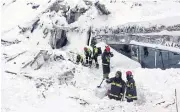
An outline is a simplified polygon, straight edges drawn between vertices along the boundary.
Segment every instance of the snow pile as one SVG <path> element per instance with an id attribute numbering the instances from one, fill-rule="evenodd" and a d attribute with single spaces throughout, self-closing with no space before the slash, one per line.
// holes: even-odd
<path id="1" fill-rule="evenodd" d="M 111 63 L 113 63 L 112 66 L 112 68 L 117 68 L 117 67 L 129 69 L 127 68 L 136 68 L 141 67 L 141 65 L 135 61 L 130 59 L 130 58 L 127 57 L 119 53 L 115 50 L 111 48 L 111 52 L 115 55 L 114 56 L 111 60 Z M 100 43 L 96 45 L 98 46 L 96 47 L 101 47 L 103 51 L 105 48 L 106 44 L 102 43 Z"/>
<path id="2" fill-rule="evenodd" d="M 111 13 L 109 16 L 105 16 L 99 15 L 95 8 L 93 8 L 89 11 L 87 12 L 86 18 L 85 20 L 83 16 L 79 18 L 78 24 L 76 25 L 82 26 L 85 24 L 90 24 L 90 23 L 94 26 L 92 27 L 98 28 L 106 26 L 110 27 L 115 26 L 126 24 L 130 25 L 133 24 L 133 25 L 137 23 L 137 24 L 141 23 L 144 26 L 148 26 L 152 24 L 156 24 L 171 25 L 179 24 L 179 19 L 180 13 L 178 12 L 180 4 L 174 1 L 169 0 L 165 1 L 158 0 L 156 1 L 137 1 L 139 0 L 133 1 L 123 1 L 109 2 L 115 0 L 100 0 L 100 3 L 105 4 L 107 8 Z"/>
<path id="3" fill-rule="evenodd" d="M 45 68 L 27 75 L 32 76 L 35 80 L 26 78 L 19 74 L 15 75 L 4 73 L 2 77 L 2 81 L 3 86 L 2 91 L 2 112 L 11 111 L 17 112 L 30 111 L 41 111 L 48 112 L 52 111 L 57 112 L 61 111 L 63 112 L 72 111 L 70 110 L 77 111 L 94 112 L 98 111 L 102 112 L 107 111 L 116 111 L 123 110 L 126 112 L 138 111 L 139 112 L 159 112 L 157 111 L 170 112 L 168 111 L 176 112 L 175 107 L 174 100 L 175 98 L 174 93 L 174 89 L 177 89 L 178 105 L 180 102 L 179 98 L 180 94 L 179 89 L 180 85 L 179 80 L 180 80 L 179 73 L 180 75 L 179 69 L 171 69 L 163 71 L 158 69 L 154 69 L 150 70 L 137 68 L 138 69 L 131 69 L 134 74 L 134 78 L 136 81 L 137 90 L 138 94 L 138 100 L 133 103 L 121 102 L 113 100 L 110 100 L 106 97 L 99 99 L 95 94 L 96 87 L 100 82 L 102 78 L 101 70 L 97 70 L 93 69 L 85 68 L 81 66 L 73 65 L 70 63 L 54 62 L 48 65 L 50 66 Z M 70 67 L 75 67 L 75 71 L 73 79 L 64 83 L 60 84 L 56 77 L 62 72 L 59 69 L 60 67 L 63 72 L 62 67 L 65 65 Z M 37 79 L 43 78 L 48 79 L 48 77 L 52 77 L 53 84 L 49 86 L 43 85 L 37 88 Z M 125 79 L 125 72 L 130 69 L 115 68 L 123 72 L 123 79 Z M 110 77 L 114 76 L 115 72 L 110 73 Z M 104 82 L 102 87 L 105 86 L 105 82 Z M 42 82 L 40 83 L 47 84 L 47 83 Z M 66 70 L 66 68 L 63 69 Z"/>
<path id="4" fill-rule="evenodd" d="M 22 112 L 27 111 L 32 112 L 48 112 L 52 111 L 57 112 L 77 111 L 88 112 L 102 112 L 117 111 L 121 110 L 127 112 L 137 111 L 140 112 L 149 112 L 170 111 L 175 112 L 174 95 L 174 89 L 177 89 L 178 102 L 176 103 L 180 104 L 180 89 L 180 69 L 171 69 L 163 71 L 156 69 L 141 69 L 140 64 L 116 52 L 115 50 L 111 49 L 115 56 L 111 58 L 111 70 L 110 77 L 113 77 L 117 70 L 121 70 L 123 74 L 123 79 L 125 79 L 125 73 L 128 69 L 133 71 L 136 82 L 138 95 L 138 99 L 135 103 L 118 102 L 114 100 L 110 100 L 106 97 L 99 99 L 95 94 L 96 88 L 102 79 L 102 69 L 100 56 L 98 60 L 100 65 L 100 69 L 95 69 L 94 64 L 92 68 L 85 67 L 73 63 L 77 53 L 83 54 L 83 47 L 87 45 L 88 37 L 87 31 L 91 25 L 94 29 L 113 27 L 131 22 L 148 21 L 158 19 L 162 19 L 170 17 L 176 20 L 180 16 L 178 11 L 180 3 L 169 0 L 164 1 L 160 0 L 156 2 L 148 1 L 119 1 L 101 0 L 100 3 L 105 4 L 105 6 L 110 12 L 109 16 L 100 15 L 96 8 L 92 5 L 96 1 L 89 1 L 91 5 L 87 5 L 83 0 L 56 0 L 14 0 L 2 0 L 2 15 L 3 19 L 2 32 L 2 46 L 3 50 L 2 57 L 3 70 L 2 81 L 2 112 Z M 53 32 L 60 31 L 65 29 L 68 41 L 67 45 L 60 49 L 53 50 L 51 44 L 52 41 L 57 40 L 52 35 L 57 34 Z M 69 13 L 74 12 L 78 14 L 75 17 L 75 22 L 68 24 Z M 179 21 L 170 21 L 162 23 L 169 24 L 179 24 Z M 102 48 L 103 51 L 106 44 L 100 42 L 97 46 Z M 82 9 L 86 12 L 79 15 L 78 10 Z M 61 4 L 57 8 L 58 11 L 53 7 L 57 3 Z M 151 25 L 151 23 L 145 23 L 145 25 Z M 105 81 L 102 86 L 106 86 Z M 69 6 L 71 8 L 67 11 Z"/>
<path id="5" fill-rule="evenodd" d="M 30 47 L 34 46 L 43 49 L 49 49 L 51 44 L 54 39 L 52 36 L 55 29 L 63 29 L 67 31 L 67 39 L 70 44 L 79 43 L 83 41 L 82 44 L 79 44 L 79 48 L 83 46 L 87 43 L 87 31 L 91 25 L 93 32 L 98 33 L 96 30 L 102 29 L 113 29 L 119 26 L 125 27 L 126 26 L 141 25 L 146 27 L 150 27 L 155 25 L 162 26 L 160 25 L 166 26 L 179 24 L 179 19 L 180 15 L 178 11 L 180 5 L 178 2 L 169 0 L 163 1 L 159 0 L 155 2 L 156 1 L 124 1 L 104 0 L 100 0 L 100 3 L 105 5 L 105 7 L 112 13 L 108 16 L 104 15 L 100 15 L 94 5 L 95 1 L 88 1 L 92 5 L 87 5 L 87 3 L 82 0 L 61 0 L 57 1 L 53 0 L 42 0 L 38 1 L 32 0 L 31 1 L 27 0 L 22 1 L 16 0 L 18 1 L 7 0 L 9 1 L 3 1 L 2 14 L 3 25 L 2 30 L 2 39 L 6 41 L 14 42 L 15 40 L 28 44 L 30 41 Z M 74 17 L 76 21 L 70 24 L 67 23 L 71 18 L 70 12 L 75 11 Z M 85 10 L 85 13 L 79 14 L 78 12 L 76 15 L 76 10 L 81 10 Z M 81 37 L 83 40 L 79 41 Z M 14 19 L 8 19 L 12 17 Z M 53 4 L 58 4 L 57 6 Z M 35 9 L 32 7 L 37 7 Z M 22 14 L 22 9 L 24 10 Z M 18 13 L 21 12 L 21 14 Z"/>

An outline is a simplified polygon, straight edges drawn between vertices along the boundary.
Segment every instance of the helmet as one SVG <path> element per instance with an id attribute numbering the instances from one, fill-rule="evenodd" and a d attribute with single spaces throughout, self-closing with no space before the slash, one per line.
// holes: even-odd
<path id="1" fill-rule="evenodd" d="M 127 77 L 128 75 L 132 75 L 132 72 L 131 71 L 127 71 L 126 73 Z"/>
<path id="2" fill-rule="evenodd" d="M 122 76 L 122 72 L 121 71 L 117 71 L 116 73 L 116 77 L 117 76 L 121 77 Z"/>
<path id="3" fill-rule="evenodd" d="M 106 48 L 107 53 L 108 52 L 110 52 L 110 47 L 108 45 Z"/>
<path id="4" fill-rule="evenodd" d="M 84 51 L 87 51 L 87 47 L 84 47 Z"/>
<path id="5" fill-rule="evenodd" d="M 131 71 L 127 71 L 126 74 L 127 81 L 128 80 L 133 78 L 132 72 Z"/>

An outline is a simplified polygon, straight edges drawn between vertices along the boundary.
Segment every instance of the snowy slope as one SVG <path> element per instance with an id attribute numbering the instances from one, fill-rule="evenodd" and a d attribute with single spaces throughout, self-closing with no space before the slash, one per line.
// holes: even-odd
<path id="1" fill-rule="evenodd" d="M 166 112 L 175 112 L 175 106 L 174 104 L 166 108 L 166 106 L 174 102 L 174 89 L 177 89 L 178 100 L 180 95 L 179 89 L 180 85 L 179 80 L 179 69 L 172 69 L 164 71 L 157 69 L 147 70 L 149 69 L 132 69 L 136 82 L 138 93 L 138 101 L 133 103 L 128 104 L 125 102 L 119 102 L 114 100 L 110 100 L 106 97 L 101 99 L 95 96 L 95 92 L 96 86 L 101 82 L 102 75 L 100 70 L 92 70 L 80 66 L 72 65 L 70 66 L 76 68 L 75 76 L 73 80 L 72 80 L 66 84 L 60 85 L 56 78 L 57 74 L 61 74 L 59 70 L 65 64 L 57 62 L 54 62 L 48 65 L 50 66 L 45 68 L 48 69 L 48 75 L 46 70 L 42 68 L 40 72 L 35 72 L 32 74 L 27 74 L 35 77 L 43 77 L 48 79 L 48 77 L 52 77 L 54 81 L 53 85 L 46 90 L 45 87 L 36 88 L 37 81 L 30 80 L 26 78 L 19 74 L 17 76 L 5 73 L 3 74 L 2 79 L 2 111 L 5 112 L 10 111 L 14 112 L 33 111 L 41 111 L 48 112 L 52 111 L 57 112 L 61 111 L 62 112 L 72 111 L 79 112 L 79 111 L 86 112 L 96 112 L 98 111 L 103 112 L 124 110 L 126 112 L 138 111 L 139 112 L 156 112 L 161 111 Z M 73 99 L 69 97 L 79 98 L 84 100 L 89 103 L 85 106 L 79 103 L 84 103 L 84 101 Z M 125 69 L 119 68 L 123 73 L 123 79 L 125 79 L 125 71 L 130 69 Z M 157 104 L 164 101 L 166 101 L 159 105 Z M 110 76 L 115 76 L 112 72 Z M 180 103 L 179 99 L 177 103 Z"/>
<path id="2" fill-rule="evenodd" d="M 92 8 L 87 14 L 86 12 L 85 19 L 83 16 L 79 18 L 77 25 L 82 26 L 84 26 L 86 22 L 86 24 L 92 24 L 94 28 L 98 27 L 97 28 L 105 26 L 111 27 L 114 26 L 122 25 L 127 23 L 128 24 L 135 24 L 143 21 L 146 26 L 152 23 L 153 24 L 154 23 L 166 25 L 170 25 L 179 24 L 179 20 L 180 14 L 178 10 L 180 10 L 179 8 L 180 4 L 177 2 L 170 0 L 163 1 L 159 0 L 155 1 L 141 1 L 143 0 L 130 1 L 128 0 L 123 2 L 123 1 L 116 0 L 117 1 L 112 3 L 109 1 L 115 1 L 115 0 L 100 0 L 100 2 L 106 5 L 107 9 L 111 12 L 113 12 L 108 16 L 104 16 L 96 14 L 98 13 L 96 9 L 94 8 Z M 141 4 L 141 6 L 136 6 L 136 4 Z"/>
<path id="3" fill-rule="evenodd" d="M 123 1 L 116 0 L 100 0 L 100 2 L 104 4 L 111 13 L 109 16 L 99 15 L 98 12 L 94 6 L 90 7 L 87 12 L 80 16 L 77 21 L 69 25 L 60 10 L 58 13 L 54 12 L 48 12 L 49 7 L 56 1 L 54 0 L 1 0 L 2 10 L 2 39 L 9 42 L 2 44 L 2 70 L 2 105 L 1 112 L 67 112 L 71 111 L 76 112 L 116 112 L 121 110 L 127 112 L 176 112 L 174 101 L 174 90 L 177 89 L 178 102 L 178 106 L 180 109 L 180 69 L 169 69 L 163 71 L 159 69 L 144 69 L 140 68 L 140 64 L 118 53 L 112 49 L 110 50 L 114 53 L 114 57 L 111 60 L 111 70 L 110 77 L 113 77 L 117 70 L 121 70 L 123 73 L 123 78 L 125 81 L 125 73 L 128 69 L 133 71 L 137 87 L 138 99 L 135 103 L 118 102 L 114 100 L 109 100 L 107 96 L 101 99 L 95 94 L 97 90 L 97 86 L 102 79 L 102 73 L 101 60 L 99 56 L 100 68 L 98 70 L 93 67 L 91 69 L 80 65 L 76 65 L 67 59 L 74 59 L 77 53 L 83 54 L 82 50 L 87 43 L 87 30 L 92 25 L 94 29 L 99 28 L 105 28 L 105 26 L 113 27 L 121 25 L 130 25 L 142 23 L 143 26 L 150 26 L 155 24 L 168 25 L 172 25 L 179 24 L 180 11 L 180 5 L 179 1 L 165 0 L 157 0 L 156 2 L 149 0 L 148 1 L 136 0 L 131 1 L 127 0 Z M 50 43 L 51 37 L 50 32 L 55 26 L 56 21 L 58 21 L 57 27 L 67 30 L 68 45 L 60 49 L 52 50 Z M 73 7 L 78 6 L 88 8 L 82 0 L 59 0 L 62 5 Z M 51 56 L 45 61 L 45 53 L 39 56 L 38 60 L 34 64 L 24 67 L 29 61 L 33 61 L 40 51 L 41 50 L 47 51 L 47 55 Z M 33 32 L 31 32 L 33 24 L 39 19 L 40 19 L 36 28 Z M 54 60 L 55 55 L 61 55 L 66 59 Z M 103 51 L 106 44 L 99 42 L 98 46 L 102 47 Z M 37 65 L 43 65 L 37 70 L 35 70 Z M 31 7 L 38 6 L 35 10 Z M 170 32 L 174 35 L 178 32 Z M 89 0 L 94 3 L 96 0 Z M 47 36 L 43 33 L 47 31 Z M 102 86 L 106 86 L 105 81 Z M 17 58 L 17 54 L 21 54 Z M 75 31 L 71 29 L 76 28 Z M 26 30 L 25 33 L 21 31 Z"/>

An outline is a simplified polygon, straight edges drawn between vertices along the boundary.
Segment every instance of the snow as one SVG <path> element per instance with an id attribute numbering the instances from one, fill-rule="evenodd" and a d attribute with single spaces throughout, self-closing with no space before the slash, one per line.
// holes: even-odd
<path id="1" fill-rule="evenodd" d="M 83 54 L 83 47 L 87 45 L 87 31 L 90 25 L 91 27 L 98 28 L 105 26 L 110 26 L 108 27 L 130 24 L 139 24 L 147 26 L 159 24 L 170 25 L 179 24 L 180 11 L 180 3 L 172 0 L 158 0 L 154 2 L 150 0 L 146 1 L 138 0 L 131 1 L 127 0 L 123 3 L 122 1 L 118 1 L 110 3 L 110 0 L 100 0 L 100 2 L 104 4 L 111 13 L 109 16 L 99 15 L 95 7 L 91 7 L 86 13 L 79 17 L 75 23 L 68 25 L 61 13 L 49 12 L 43 14 L 44 11 L 56 1 L 54 0 L 28 0 L 16 0 L 13 4 L 13 0 L 4 0 L 0 3 L 6 3 L 2 7 L 2 39 L 12 42 L 16 40 L 22 41 L 20 43 L 7 46 L 2 44 L 2 56 L 1 64 L 2 74 L 1 87 L 2 105 L 1 112 L 67 112 L 71 111 L 76 112 L 115 112 L 119 111 L 130 112 L 176 112 L 174 101 L 175 97 L 174 91 L 177 90 L 178 107 L 180 108 L 180 68 L 163 70 L 159 69 L 142 69 L 138 63 L 111 49 L 114 55 L 111 59 L 111 72 L 108 76 L 113 77 L 116 71 L 119 70 L 123 73 L 122 77 L 126 81 L 125 72 L 131 70 L 134 76 L 137 88 L 138 100 L 132 103 L 128 103 L 125 101 L 119 102 L 121 101 L 110 100 L 107 96 L 100 98 L 107 85 L 104 80 L 101 90 L 96 88 L 102 80 L 103 75 L 102 70 L 101 57 L 97 57 L 101 68 L 96 69 L 93 63 L 93 68 L 84 67 L 81 65 L 77 65 L 68 60 L 70 57 L 74 59 L 77 53 Z M 68 45 L 61 49 L 52 50 L 49 44 L 50 35 L 43 39 L 43 32 L 45 28 L 52 29 L 54 24 L 58 20 L 58 26 L 55 27 L 68 28 L 79 27 L 83 29 L 82 32 L 73 32 L 69 31 L 67 34 L 68 41 Z M 40 56 L 38 62 L 43 63 L 43 65 L 40 69 L 36 70 L 29 66 L 25 68 L 21 68 L 26 63 L 34 59 L 40 50 L 47 50 L 51 55 L 49 60 L 45 61 Z M 19 26 L 27 28 L 31 28 L 32 24 L 39 18 L 40 18 L 39 24 L 45 24 L 42 27 L 38 26 L 33 33 L 29 32 L 22 34 L 18 33 L 20 32 Z M 178 52 L 180 52 L 179 49 L 174 48 L 135 42 L 131 41 L 134 44 Z M 82 0 L 64 0 L 62 4 L 67 4 L 74 8 L 77 4 L 81 7 L 87 7 Z M 164 31 L 160 34 L 178 35 L 179 31 L 170 32 Z M 62 55 L 66 60 L 54 60 L 54 55 Z M 103 52 L 106 44 L 101 42 L 97 44 L 97 47 L 101 47 Z M 7 62 L 8 59 L 26 51 L 26 52 L 11 61 Z M 36 9 L 32 9 L 32 5 L 41 5 Z M 143 6 L 134 6 L 136 2 L 141 3 Z M 62 78 L 69 74 L 68 81 Z M 15 72 L 16 74 L 7 73 L 7 71 Z M 85 100 L 88 104 L 83 105 L 84 101 Z M 26 76 L 32 77 L 32 79 L 25 77 Z M 164 103 L 158 104 L 158 103 L 165 101 Z M 96 0 L 92 0 L 93 4 Z M 28 5 L 27 3 L 33 3 Z M 39 88 L 38 85 L 42 85 Z M 81 100 L 74 98 L 80 98 Z M 170 103 L 171 105 L 167 107 Z"/>
<path id="2" fill-rule="evenodd" d="M 166 35 L 179 36 L 180 35 L 180 31 L 168 31 L 164 30 L 164 31 L 152 33 L 145 33 L 147 34 L 140 33 L 137 35 Z"/>
<path id="3" fill-rule="evenodd" d="M 141 67 L 140 64 L 135 61 L 134 61 L 127 57 L 123 55 L 118 53 L 118 52 L 111 48 L 111 52 L 115 55 L 114 56 L 111 61 L 113 63 L 113 67 L 127 68 L 125 69 L 130 68 L 136 68 Z M 106 48 L 104 47 L 107 46 L 107 45 L 103 43 L 99 43 L 98 45 L 97 43 L 97 46 L 102 48 L 102 50 Z"/>
<path id="4" fill-rule="evenodd" d="M 96 70 L 96 75 L 94 71 L 87 69 L 89 68 L 84 68 L 80 66 L 76 66 L 78 72 L 75 74 L 75 78 L 71 82 L 77 81 L 75 87 L 69 83 L 64 85 L 58 85 L 57 82 L 46 91 L 42 92 L 44 88 L 36 89 L 35 86 L 35 82 L 26 79 L 19 75 L 15 76 L 8 74 L 4 73 L 2 77 L 2 81 L 3 86 L 2 91 L 2 106 L 4 111 L 8 109 L 15 112 L 28 111 L 42 111 L 47 112 L 52 111 L 56 112 L 63 111 L 61 112 L 71 111 L 71 110 L 76 112 L 80 111 L 93 112 L 98 111 L 102 112 L 107 111 L 116 111 L 121 109 L 127 112 L 137 111 L 140 112 L 150 112 L 154 111 L 155 112 L 160 110 L 163 111 L 170 111 L 175 112 L 175 105 L 165 108 L 169 104 L 173 103 L 174 95 L 174 89 L 177 88 L 177 97 L 180 93 L 178 89 L 180 86 L 179 79 L 180 81 L 179 73 L 180 75 L 179 69 L 171 69 L 164 71 L 157 69 L 142 69 L 140 68 L 132 69 L 138 92 L 138 101 L 129 104 L 125 102 L 119 102 L 114 100 L 110 100 L 106 97 L 102 99 L 96 98 L 94 91 L 96 87 L 100 82 L 103 74 L 100 74 L 100 70 Z M 74 100 L 68 97 L 77 97 L 85 100 L 90 104 L 86 106 L 79 105 L 79 101 Z M 58 66 L 57 62 L 54 66 L 50 65 L 53 69 L 48 72 L 52 72 L 60 67 L 60 63 Z M 125 71 L 130 69 L 125 69 L 119 68 L 123 73 L 123 79 L 125 79 Z M 51 73 L 51 77 L 55 77 L 55 73 Z M 41 92 L 45 94 L 46 98 L 43 98 Z M 163 101 L 166 101 L 160 105 L 155 104 L 159 103 Z M 46 73 L 48 71 L 41 70 L 42 73 Z M 111 73 L 110 77 L 114 76 L 114 73 Z M 35 74 L 39 76 L 40 74 L 36 72 Z M 180 103 L 179 99 L 177 103 Z"/>
<path id="5" fill-rule="evenodd" d="M 175 52 L 180 53 L 180 49 L 178 48 L 170 47 L 156 44 L 143 43 L 141 42 L 131 41 L 130 44 L 133 44 L 142 46 L 151 47 L 151 48 L 165 50 Z"/>
<path id="6" fill-rule="evenodd" d="M 18 25 L 22 25 L 22 24 L 26 23 L 26 24 L 33 20 L 38 16 L 39 16 L 42 11 L 45 11 L 46 8 L 51 5 L 52 2 L 53 4 L 53 1 L 56 1 L 54 0 L 50 0 L 52 1 L 49 3 L 48 4 L 48 0 L 17 0 L 13 3 L 11 2 L 14 0 L 11 0 L 10 4 L 4 4 L 6 5 L 2 7 L 2 18 L 3 16 L 2 21 L 3 21 L 2 23 L 2 27 L 3 25 L 2 30 L 3 32 L 14 28 Z M 40 5 L 38 9 L 36 10 L 32 9 L 32 7 L 31 3 L 35 4 Z M 6 2 L 4 1 L 4 3 L 8 3 Z M 29 2 L 29 6 L 28 4 Z"/>
<path id="7" fill-rule="evenodd" d="M 123 25 L 131 25 L 136 24 L 145 26 L 149 26 L 153 24 L 156 25 L 154 24 L 171 25 L 177 24 L 179 23 L 180 13 L 176 10 L 180 10 L 179 8 L 180 4 L 177 3 L 169 0 L 165 1 L 158 0 L 157 2 L 149 1 L 135 0 L 137 1 L 128 1 L 128 0 L 124 2 L 116 0 L 115 4 L 114 2 L 110 3 L 111 0 L 100 0 L 100 3 L 106 4 L 107 9 L 112 13 L 108 16 L 101 16 L 97 15 L 97 12 L 95 8 L 92 8 L 87 14 L 89 15 L 86 15 L 85 20 L 84 17 L 80 17 L 78 22 L 78 26 L 84 26 L 84 24 L 88 24 L 87 25 L 91 23 L 93 27 L 98 28 L 105 26 L 110 26 L 108 27 Z M 143 5 L 141 6 L 135 6 L 134 7 L 135 3 L 140 3 Z"/>

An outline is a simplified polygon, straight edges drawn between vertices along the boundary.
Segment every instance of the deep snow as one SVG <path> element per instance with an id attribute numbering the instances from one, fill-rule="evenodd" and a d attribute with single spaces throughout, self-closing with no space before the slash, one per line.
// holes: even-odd
<path id="1" fill-rule="evenodd" d="M 126 2 L 118 1 L 110 3 L 110 0 L 100 0 L 100 2 L 104 3 L 112 15 L 107 16 L 99 15 L 95 7 L 91 7 L 87 12 L 78 18 L 78 21 L 68 25 L 65 19 L 60 12 L 58 13 L 53 12 L 41 13 L 47 10 L 48 7 L 53 4 L 55 0 L 16 0 L 13 4 L 13 0 L 1 0 L 2 10 L 2 39 L 8 41 L 13 42 L 16 40 L 22 41 L 17 44 L 12 44 L 8 46 L 2 44 L 2 77 L 1 82 L 2 86 L 1 90 L 2 102 L 1 112 L 6 112 L 67 112 L 71 111 L 76 112 L 115 112 L 119 111 L 132 112 L 176 112 L 176 108 L 174 102 L 175 94 L 174 92 L 177 88 L 178 106 L 180 109 L 180 69 L 169 69 L 165 70 L 155 69 L 142 69 L 137 62 L 133 61 L 112 49 L 110 50 L 115 54 L 111 61 L 111 70 L 110 77 L 113 77 L 117 70 L 121 70 L 123 73 L 123 78 L 125 81 L 125 71 L 130 70 L 133 72 L 137 87 L 138 101 L 131 103 L 127 103 L 126 101 L 120 102 L 113 100 L 109 100 L 107 96 L 101 99 L 95 94 L 97 91 L 97 86 L 102 79 L 102 73 L 101 60 L 99 56 L 100 69 L 91 68 L 84 67 L 80 65 L 76 65 L 69 61 L 68 58 L 74 59 L 76 55 L 68 51 L 71 51 L 83 54 L 82 50 L 87 43 L 87 34 L 86 30 L 91 26 L 98 28 L 106 26 L 114 26 L 130 24 L 144 23 L 141 25 L 148 26 L 155 24 L 172 25 L 179 24 L 180 11 L 180 5 L 179 1 L 165 0 L 150 1 L 136 0 L 132 1 L 124 0 Z M 42 32 L 47 28 L 49 29 L 53 29 L 53 24 L 56 20 L 60 20 L 59 27 L 68 28 L 78 27 L 83 32 L 68 32 L 67 37 L 69 42 L 68 45 L 61 49 L 52 50 L 49 44 L 50 34 L 45 39 Z M 43 66 L 38 70 L 34 70 L 29 66 L 23 69 L 24 63 L 31 61 L 40 50 L 47 50 L 49 54 L 52 54 L 49 60 L 45 61 L 40 57 L 38 62 L 43 63 Z M 42 27 L 38 26 L 33 33 L 28 32 L 21 34 L 18 26 L 27 28 L 31 28 L 32 24 L 40 17 L 40 24 L 43 24 Z M 86 7 L 82 0 L 65 0 L 61 3 L 73 7 L 77 4 L 81 7 Z M 54 61 L 53 56 L 62 54 L 65 58 L 65 60 Z M 26 52 L 8 63 L 7 60 L 24 51 Z M 62 76 L 67 72 L 69 80 L 65 81 Z M 105 44 L 100 42 L 98 45 L 104 50 Z M 35 5 L 41 5 L 36 10 L 31 8 Z M 136 2 L 141 3 L 143 6 L 135 6 Z M 8 70 L 17 74 L 6 73 Z M 79 98 L 84 100 L 73 99 L 69 97 Z M 89 104 L 83 105 L 84 101 L 85 100 Z M 33 77 L 30 79 L 24 76 Z M 103 86 L 107 85 L 104 81 Z"/>

